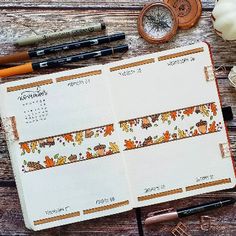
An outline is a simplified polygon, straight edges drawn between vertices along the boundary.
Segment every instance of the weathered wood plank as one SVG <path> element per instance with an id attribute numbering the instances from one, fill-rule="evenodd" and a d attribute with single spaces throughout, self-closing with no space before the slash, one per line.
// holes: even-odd
<path id="1" fill-rule="evenodd" d="M 0 10 L 0 21 L 2 26 L 0 29 L 0 39 L 1 55 L 11 54 L 19 50 L 30 49 L 28 48 L 16 49 L 12 44 L 17 38 L 34 34 L 44 33 L 71 28 L 76 28 L 81 22 L 90 21 L 105 21 L 107 24 L 107 33 L 112 33 L 122 31 L 126 33 L 127 37 L 126 41 L 114 43 L 113 45 L 120 43 L 127 43 L 131 46 L 129 52 L 124 54 L 122 58 L 126 58 L 167 49 L 178 47 L 200 41 L 208 41 L 212 46 L 214 59 L 217 66 L 222 65 L 226 65 L 230 66 L 235 64 L 236 58 L 236 43 L 229 43 L 225 42 L 218 36 L 214 32 L 210 16 L 210 12 L 204 12 L 197 26 L 188 31 L 180 30 L 175 38 L 169 43 L 154 45 L 148 43 L 139 37 L 137 30 L 137 18 L 139 11 L 135 10 L 98 10 L 82 11 L 78 10 L 70 11 L 56 11 L 46 10 L 42 11 L 14 10 Z M 118 54 L 111 57 L 96 59 L 73 64 L 75 66 L 85 66 L 95 64 L 107 63 L 112 61 L 121 59 L 121 55 Z M 62 55 L 75 54 L 81 52 L 81 50 L 65 53 Z M 89 48 L 82 51 L 93 49 Z M 62 54 L 57 54 L 56 57 Z"/>
<path id="2" fill-rule="evenodd" d="M 180 221 L 184 223 L 188 228 L 188 232 L 193 236 L 197 236 L 201 235 L 208 236 L 232 236 L 236 234 L 236 217 L 235 213 L 236 209 L 236 205 L 232 205 L 223 208 L 194 215 L 189 217 L 183 218 L 177 221 L 173 222 L 167 222 L 154 225 L 148 227 L 144 225 L 145 236 L 158 235 L 165 236 L 171 235 L 171 231 Z M 186 207 L 200 204 L 229 197 L 236 197 L 236 192 L 224 191 L 201 195 L 193 197 L 165 203 L 142 208 L 141 212 L 142 214 L 142 223 L 146 218 L 148 213 L 173 207 L 178 209 Z M 200 223 L 201 216 L 206 216 L 211 217 L 212 225 L 211 229 L 208 231 L 203 231 L 201 228 L 201 221 Z"/>
<path id="3" fill-rule="evenodd" d="M 15 0 L 11 1 L 5 0 L 0 0 L 0 7 L 3 8 L 7 8 L 11 7 L 20 8 L 24 7 L 27 8 L 52 8 L 56 9 L 63 8 L 68 9 L 72 8 L 83 9 L 87 9 L 92 8 L 96 9 L 119 8 L 140 8 L 140 9 L 146 4 L 150 2 L 150 0 L 121 0 L 117 1 L 109 0 L 98 0 L 100 1 L 94 0 L 90 1 L 84 0 L 80 0 L 79 2 L 75 0 L 64 1 L 62 0 L 36 0 L 32 1 L 28 0 Z M 214 7 L 215 1 L 213 0 L 202 0 L 203 9 L 204 8 L 212 8 Z"/>
<path id="4" fill-rule="evenodd" d="M 103 236 L 114 235 L 138 235 L 138 231 L 134 211 L 130 211 L 120 214 L 111 216 L 83 222 L 77 223 L 42 231 L 36 233 L 34 234 L 42 236 L 69 235 L 84 235 L 88 236 L 99 235 Z M 16 190 L 15 188 L 0 188 L 0 235 L 32 235 L 32 231 L 26 229 L 24 225 L 23 219 Z"/>

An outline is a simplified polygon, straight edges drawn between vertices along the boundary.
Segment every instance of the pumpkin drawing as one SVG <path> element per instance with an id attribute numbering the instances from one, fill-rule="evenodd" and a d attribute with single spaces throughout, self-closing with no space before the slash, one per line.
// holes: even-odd
<path id="1" fill-rule="evenodd" d="M 212 13 L 213 27 L 214 25 L 215 32 L 225 40 L 236 40 L 236 1 L 234 0 L 218 0 Z"/>

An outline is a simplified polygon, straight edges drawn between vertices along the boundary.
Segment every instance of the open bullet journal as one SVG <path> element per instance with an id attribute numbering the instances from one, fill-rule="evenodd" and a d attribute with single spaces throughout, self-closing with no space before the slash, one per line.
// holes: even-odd
<path id="1" fill-rule="evenodd" d="M 193 45 L 133 58 L 108 64 L 67 71 L 4 84 L 0 86 L 0 113 L 6 136 L 12 164 L 26 226 L 31 229 L 38 230 L 123 212 L 131 209 L 214 191 L 235 187 L 235 174 L 226 130 L 222 114 L 220 101 L 209 48 L 205 42 Z"/>

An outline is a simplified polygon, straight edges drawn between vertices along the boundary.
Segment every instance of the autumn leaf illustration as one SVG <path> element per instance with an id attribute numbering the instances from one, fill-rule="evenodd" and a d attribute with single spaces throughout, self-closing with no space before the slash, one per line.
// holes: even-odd
<path id="1" fill-rule="evenodd" d="M 63 139 L 64 137 L 65 141 L 69 142 L 73 142 L 74 141 L 73 136 L 72 134 L 65 134 L 64 136 L 63 134 Z"/>
<path id="2" fill-rule="evenodd" d="M 119 151 L 119 146 L 114 142 L 115 143 L 109 142 L 110 147 L 108 148 L 114 153 L 118 153 Z"/>
<path id="3" fill-rule="evenodd" d="M 163 123 L 168 120 L 169 116 L 170 116 L 170 112 L 165 113 L 161 114 L 161 118 L 163 122 Z"/>
<path id="4" fill-rule="evenodd" d="M 187 136 L 184 130 L 182 130 L 178 129 L 178 134 L 179 138 L 185 138 Z"/>
<path id="5" fill-rule="evenodd" d="M 164 142 L 165 139 L 164 136 L 162 136 L 156 140 L 156 144 L 157 142 L 158 144 Z"/>
<path id="6" fill-rule="evenodd" d="M 174 112 L 170 112 L 172 113 L 170 114 L 171 118 L 175 121 L 177 116 L 177 112 L 176 111 L 172 111 Z"/>
<path id="7" fill-rule="evenodd" d="M 213 102 L 210 106 L 212 112 L 215 117 L 217 114 L 217 108 L 215 104 Z"/>
<path id="8" fill-rule="evenodd" d="M 129 127 L 128 123 L 124 122 L 125 123 L 121 123 L 120 126 L 122 129 L 122 131 L 127 132 L 129 132 Z"/>
<path id="9" fill-rule="evenodd" d="M 33 153 L 35 153 L 35 152 L 37 149 L 38 144 L 37 141 L 32 141 L 34 142 L 31 142 L 30 146 Z"/>
<path id="10" fill-rule="evenodd" d="M 196 136 L 199 135 L 198 131 L 199 130 L 195 129 L 192 135 L 192 136 Z"/>
<path id="11" fill-rule="evenodd" d="M 30 148 L 28 144 L 29 143 L 22 143 L 21 146 L 22 151 L 23 149 L 24 154 L 25 152 L 30 153 Z"/>
<path id="12" fill-rule="evenodd" d="M 51 159 L 48 155 L 47 157 L 46 155 L 45 160 L 44 162 L 46 167 L 47 168 L 55 166 L 55 162 L 54 161 L 52 157 Z"/>
<path id="13" fill-rule="evenodd" d="M 136 147 L 134 141 L 130 140 L 125 140 L 125 145 L 123 145 L 127 148 L 125 149 L 132 149 Z"/>
<path id="14" fill-rule="evenodd" d="M 107 125 L 105 128 L 104 137 L 105 137 L 112 134 L 113 131 L 114 133 L 114 129 L 113 125 Z"/>
<path id="15" fill-rule="evenodd" d="M 198 107 L 200 108 L 199 109 L 200 111 L 203 115 L 208 117 L 209 116 L 209 112 L 206 105 L 202 105 Z"/>
<path id="16" fill-rule="evenodd" d="M 83 132 L 82 131 L 77 133 L 76 132 L 75 141 L 80 145 L 83 141 Z"/>
<path id="17" fill-rule="evenodd" d="M 57 165 L 62 165 L 66 163 L 66 157 L 62 157 L 62 156 L 58 158 L 56 164 Z"/>
<path id="18" fill-rule="evenodd" d="M 194 110 L 194 107 L 189 108 L 185 109 L 183 113 L 188 116 L 191 116 L 189 115 L 193 114 Z"/>
<path id="19" fill-rule="evenodd" d="M 91 158 L 93 157 L 92 153 L 87 151 L 86 154 L 86 158 L 90 159 Z"/>
<path id="20" fill-rule="evenodd" d="M 166 142 L 170 140 L 170 135 L 169 131 L 167 131 L 163 134 L 164 136 L 164 141 Z"/>
<path id="21" fill-rule="evenodd" d="M 211 125 L 210 123 L 210 125 L 208 129 L 209 132 L 216 132 L 216 123 L 214 120 Z"/>

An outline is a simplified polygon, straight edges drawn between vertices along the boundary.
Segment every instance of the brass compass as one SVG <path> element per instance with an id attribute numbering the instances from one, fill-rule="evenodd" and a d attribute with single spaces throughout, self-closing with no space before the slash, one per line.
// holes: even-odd
<path id="1" fill-rule="evenodd" d="M 165 3 L 159 2 L 155 3 L 152 3 L 145 6 L 142 10 L 139 16 L 138 21 L 138 30 L 140 35 L 147 41 L 151 43 L 160 43 L 168 41 L 176 34 L 178 26 L 178 19 L 173 7 Z"/>

